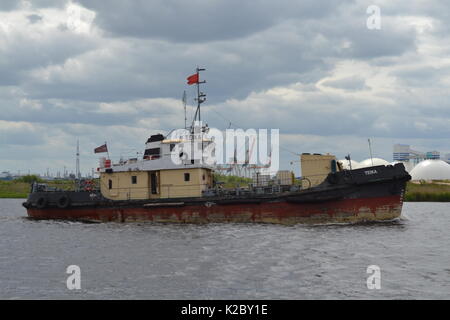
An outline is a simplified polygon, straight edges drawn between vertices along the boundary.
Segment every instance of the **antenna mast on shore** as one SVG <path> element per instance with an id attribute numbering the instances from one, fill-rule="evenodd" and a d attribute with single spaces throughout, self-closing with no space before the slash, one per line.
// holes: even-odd
<path id="1" fill-rule="evenodd" d="M 80 161 L 79 144 L 79 140 L 77 140 L 77 144 L 76 157 L 76 178 L 79 179 L 80 179 Z"/>

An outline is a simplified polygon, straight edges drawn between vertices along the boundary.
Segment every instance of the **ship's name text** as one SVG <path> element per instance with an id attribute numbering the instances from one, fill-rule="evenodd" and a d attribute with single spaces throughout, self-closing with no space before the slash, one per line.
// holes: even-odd
<path id="1" fill-rule="evenodd" d="M 363 172 L 365 172 L 365 175 L 371 175 L 379 173 L 376 171 L 378 170 L 368 170 Z"/>

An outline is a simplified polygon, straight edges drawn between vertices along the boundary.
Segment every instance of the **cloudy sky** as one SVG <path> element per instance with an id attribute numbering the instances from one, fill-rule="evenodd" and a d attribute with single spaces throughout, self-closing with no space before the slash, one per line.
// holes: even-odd
<path id="1" fill-rule="evenodd" d="M 202 110 L 202 116 L 210 126 L 225 129 L 230 122 L 242 128 L 280 128 L 282 165 L 286 169 L 298 167 L 295 154 L 305 152 L 333 153 L 341 158 L 349 152 L 356 161 L 370 157 L 366 139 L 371 138 L 375 156 L 391 160 L 393 143 L 406 143 L 421 151 L 436 150 L 450 153 L 450 89 L 450 43 L 448 21 L 450 2 L 426 0 L 384 1 L 279 0 L 275 1 L 209 0 L 70 0 L 0 0 L 0 171 L 43 172 L 48 168 L 54 173 L 66 167 L 73 171 L 76 140 L 80 140 L 83 173 L 98 165 L 92 149 L 107 140 L 114 159 L 142 151 L 148 135 L 184 126 L 182 91 L 187 90 L 189 103 L 193 106 L 194 90 L 184 81 L 198 65 L 208 69 L 204 74 L 208 99 Z M 369 29 L 367 7 L 377 5 L 381 11 L 381 29 Z"/>

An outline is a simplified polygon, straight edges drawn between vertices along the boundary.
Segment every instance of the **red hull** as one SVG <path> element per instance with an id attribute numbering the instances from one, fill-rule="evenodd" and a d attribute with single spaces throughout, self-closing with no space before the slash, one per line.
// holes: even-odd
<path id="1" fill-rule="evenodd" d="M 43 219 L 61 219 L 104 222 L 111 221 L 123 222 L 142 221 L 186 223 L 233 222 L 280 223 L 284 224 L 305 223 L 343 223 L 364 221 L 389 220 L 397 218 L 401 215 L 402 203 L 402 197 L 397 195 L 383 197 L 347 199 L 317 203 L 294 203 L 283 201 L 258 204 L 199 205 L 190 205 L 170 207 L 84 207 L 62 209 L 54 208 L 39 209 L 35 208 L 27 208 L 28 214 L 31 218 Z"/>

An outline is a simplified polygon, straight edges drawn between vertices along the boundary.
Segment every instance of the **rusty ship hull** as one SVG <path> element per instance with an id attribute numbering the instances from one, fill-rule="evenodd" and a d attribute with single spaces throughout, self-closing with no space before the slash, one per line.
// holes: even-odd
<path id="1" fill-rule="evenodd" d="M 145 221 L 173 223 L 213 223 L 240 222 L 292 224 L 301 223 L 352 223 L 366 221 L 383 221 L 399 218 L 401 214 L 406 183 L 411 178 L 401 163 L 394 166 L 379 166 L 366 169 L 349 170 L 330 174 L 322 184 L 313 188 L 292 192 L 283 192 L 268 194 L 246 194 L 206 196 L 201 197 L 148 200 L 128 200 L 116 201 L 105 199 L 99 193 L 87 192 L 33 192 L 24 204 L 29 217 L 39 219 L 55 219 L 97 222 L 138 222 Z"/>

